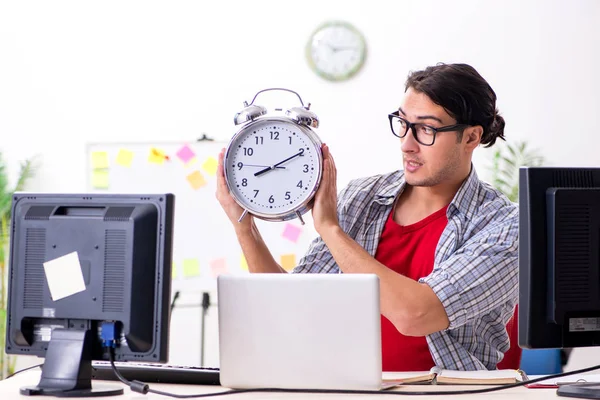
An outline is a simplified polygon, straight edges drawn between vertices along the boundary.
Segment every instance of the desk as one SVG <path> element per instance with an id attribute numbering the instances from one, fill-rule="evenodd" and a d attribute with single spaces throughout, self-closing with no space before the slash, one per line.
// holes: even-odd
<path id="1" fill-rule="evenodd" d="M 316 399 L 337 400 L 341 398 L 356 399 L 376 399 L 380 400 L 399 399 L 427 399 L 431 398 L 456 400 L 479 399 L 509 400 L 520 399 L 545 399 L 556 396 L 556 389 L 529 389 L 520 387 L 501 391 L 475 395 L 437 396 L 423 396 L 365 395 L 317 394 L 300 393 L 296 394 L 284 393 L 248 393 L 236 395 L 220 396 L 214 397 L 214 399 L 232 400 L 273 399 Z M 39 381 L 41 371 L 32 370 L 20 374 L 12 378 L 0 382 L 0 400 L 14 400 L 35 399 L 39 400 L 52 399 L 52 397 L 34 397 L 22 396 L 18 393 L 21 386 L 35 386 Z M 221 392 L 228 389 L 217 386 L 176 385 L 162 384 L 151 384 L 152 389 L 167 391 L 182 394 L 195 394 Z M 152 394 L 144 395 L 132 392 L 119 382 L 93 381 L 98 383 L 116 385 L 122 385 L 125 389 L 124 396 L 104 397 L 98 399 L 132 400 L 166 400 L 171 398 Z M 422 385 L 418 386 L 405 386 L 401 388 L 394 389 L 394 391 L 415 391 L 466 390 L 480 388 L 482 386 L 452 386 L 448 385 L 430 386 Z"/>

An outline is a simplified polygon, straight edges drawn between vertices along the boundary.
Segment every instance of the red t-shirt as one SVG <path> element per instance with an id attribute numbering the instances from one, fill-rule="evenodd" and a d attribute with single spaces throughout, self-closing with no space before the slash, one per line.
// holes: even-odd
<path id="1" fill-rule="evenodd" d="M 442 233 L 447 224 L 446 207 L 409 226 L 401 226 L 394 222 L 393 217 L 393 209 L 385 224 L 375 256 L 377 260 L 394 271 L 414 280 L 427 276 L 432 272 L 434 263 L 435 250 Z M 383 371 L 428 371 L 434 364 L 425 337 L 411 337 L 402 335 L 389 320 L 381 315 L 382 347 L 382 363 Z"/>

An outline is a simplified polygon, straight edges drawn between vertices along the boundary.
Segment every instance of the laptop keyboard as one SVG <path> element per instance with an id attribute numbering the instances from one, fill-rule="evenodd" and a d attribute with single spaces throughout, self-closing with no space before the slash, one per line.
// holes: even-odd
<path id="1" fill-rule="evenodd" d="M 136 380 L 148 383 L 164 383 L 183 384 L 206 385 L 219 385 L 220 368 L 173 365 L 153 363 L 115 362 L 116 369 L 128 380 Z M 109 362 L 94 361 L 92 364 L 92 379 L 103 380 L 118 380 Z"/>

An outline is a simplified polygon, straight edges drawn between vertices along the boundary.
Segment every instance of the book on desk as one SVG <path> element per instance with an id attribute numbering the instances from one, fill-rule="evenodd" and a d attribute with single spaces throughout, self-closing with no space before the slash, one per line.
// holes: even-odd
<path id="1" fill-rule="evenodd" d="M 515 383 L 528 380 L 526 374 L 520 370 L 513 370 L 509 369 L 503 370 L 496 370 L 466 371 L 448 370 L 437 367 L 433 367 L 430 371 L 416 372 L 384 372 L 383 377 L 383 382 L 395 382 L 402 385 L 425 384 L 445 384 L 468 385 L 498 385 Z"/>

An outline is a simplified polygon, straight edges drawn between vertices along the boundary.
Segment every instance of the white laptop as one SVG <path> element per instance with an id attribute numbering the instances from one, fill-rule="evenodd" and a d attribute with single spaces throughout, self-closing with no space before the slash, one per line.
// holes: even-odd
<path id="1" fill-rule="evenodd" d="M 378 390 L 384 388 L 382 381 L 379 280 L 376 275 L 368 274 L 251 274 L 247 275 L 219 275 L 218 280 L 218 303 L 219 323 L 220 379 L 222 386 L 233 388 L 354 389 L 359 390 Z"/>

